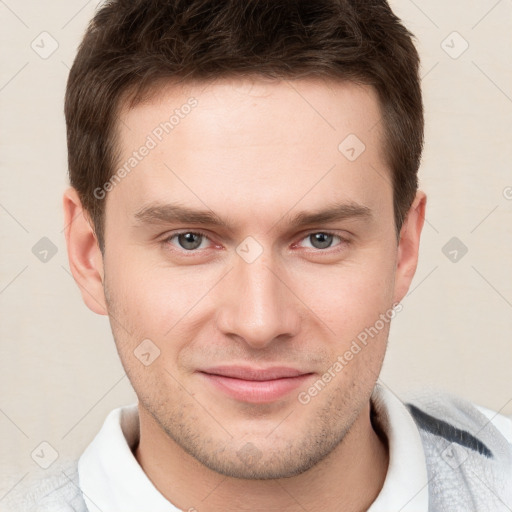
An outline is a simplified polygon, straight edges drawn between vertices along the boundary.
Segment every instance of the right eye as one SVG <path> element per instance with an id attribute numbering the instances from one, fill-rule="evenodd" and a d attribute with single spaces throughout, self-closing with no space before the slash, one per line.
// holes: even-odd
<path id="1" fill-rule="evenodd" d="M 172 234 L 163 241 L 165 243 L 170 243 L 176 247 L 183 250 L 188 251 L 194 251 L 201 248 L 207 248 L 203 244 L 203 242 L 207 243 L 209 240 L 204 234 L 196 232 L 188 231 Z"/>

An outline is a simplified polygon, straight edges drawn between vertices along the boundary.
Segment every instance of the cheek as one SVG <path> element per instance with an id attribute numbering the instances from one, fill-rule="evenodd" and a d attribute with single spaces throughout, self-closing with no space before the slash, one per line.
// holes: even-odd
<path id="1" fill-rule="evenodd" d="M 110 297 L 122 316 L 128 317 L 131 323 L 139 329 L 149 328 L 156 332 L 169 329 L 175 319 L 184 313 L 185 303 L 189 292 L 183 293 L 184 288 L 182 280 L 177 272 L 171 268 L 166 268 L 156 261 L 148 261 L 147 255 L 140 251 L 130 249 L 124 255 L 111 252 L 107 261 L 105 275 Z"/>
<path id="2" fill-rule="evenodd" d="M 338 266 L 317 267 L 314 272 L 300 276 L 296 276 L 295 282 L 300 282 L 301 291 L 297 293 L 318 317 L 330 327 L 335 334 L 343 339 L 354 336 L 362 329 L 374 324 L 380 314 L 387 312 L 392 305 L 394 285 L 394 270 L 392 264 L 392 257 L 388 255 L 371 256 L 369 253 L 367 258 L 345 262 Z"/>
<path id="3" fill-rule="evenodd" d="M 204 318 L 204 308 L 208 301 L 207 293 L 214 285 L 218 277 L 213 272 L 205 273 L 192 268 L 172 268 L 159 262 L 149 262 L 141 257 L 122 257 L 118 253 L 117 260 L 112 253 L 110 261 L 116 261 L 117 265 L 107 265 L 105 274 L 109 298 L 108 304 L 112 328 L 120 356 L 128 364 L 138 366 L 138 361 L 133 362 L 133 353 L 142 341 L 148 339 L 155 343 L 160 351 L 160 356 L 153 364 L 157 367 L 165 360 L 174 360 L 182 349 L 196 336 L 200 326 L 199 318 Z"/>

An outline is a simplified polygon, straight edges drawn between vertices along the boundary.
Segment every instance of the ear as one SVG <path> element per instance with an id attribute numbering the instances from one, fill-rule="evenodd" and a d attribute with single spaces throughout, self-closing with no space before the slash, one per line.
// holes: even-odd
<path id="1" fill-rule="evenodd" d="M 91 221 L 87 213 L 83 208 L 77 192 L 74 188 L 69 188 L 64 192 L 63 201 L 65 228 L 65 234 L 70 270 L 81 292 L 83 300 L 89 309 L 100 315 L 108 315 L 103 285 L 104 274 L 103 259 Z"/>
<path id="2" fill-rule="evenodd" d="M 408 212 L 405 220 L 401 229 L 397 255 L 397 265 L 395 277 L 394 302 L 399 303 L 406 294 L 409 288 L 416 271 L 418 261 L 418 257 L 421 232 L 424 224 L 427 197 L 424 192 L 418 190 L 415 198 Z"/>

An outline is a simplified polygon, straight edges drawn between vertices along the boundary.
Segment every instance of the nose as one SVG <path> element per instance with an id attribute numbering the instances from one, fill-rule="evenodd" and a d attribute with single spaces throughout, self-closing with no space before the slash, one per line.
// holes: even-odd
<path id="1" fill-rule="evenodd" d="M 300 302 L 288 285 L 281 269 L 268 258 L 262 256 L 250 264 L 238 257 L 233 269 L 222 283 L 222 288 L 219 292 L 220 304 L 216 314 L 217 326 L 225 335 L 240 338 L 248 345 L 253 348 L 265 348 L 278 338 L 282 340 L 296 335 L 300 327 Z"/>

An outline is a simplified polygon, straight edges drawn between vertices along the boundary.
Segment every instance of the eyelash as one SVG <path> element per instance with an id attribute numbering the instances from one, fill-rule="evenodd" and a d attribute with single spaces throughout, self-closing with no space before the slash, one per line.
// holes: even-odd
<path id="1" fill-rule="evenodd" d="M 332 254 L 333 250 L 336 251 L 339 246 L 347 247 L 351 244 L 351 240 L 331 231 L 319 230 L 311 231 L 305 234 L 299 241 L 302 241 L 315 234 L 322 233 L 322 234 L 335 237 L 339 239 L 339 243 L 334 246 L 328 247 L 324 249 L 306 248 L 309 252 L 313 252 L 318 254 L 323 253 L 328 253 Z M 162 244 L 167 247 L 171 245 L 170 241 L 176 237 L 188 233 L 202 236 L 212 242 L 208 234 L 199 230 L 183 230 L 167 236 L 162 240 Z M 171 250 L 175 250 L 190 257 L 198 254 L 202 249 L 196 249 L 188 250 L 174 246 Z M 297 245 L 295 242 L 293 245 Z"/>

